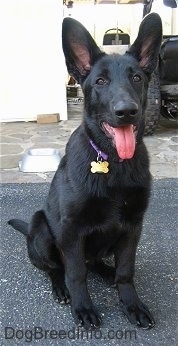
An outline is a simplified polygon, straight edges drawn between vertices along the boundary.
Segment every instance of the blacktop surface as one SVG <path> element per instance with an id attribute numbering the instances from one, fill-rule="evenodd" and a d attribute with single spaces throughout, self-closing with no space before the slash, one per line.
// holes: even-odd
<path id="1" fill-rule="evenodd" d="M 176 345 L 176 319 L 177 315 L 176 288 L 176 278 L 177 256 L 176 248 L 177 238 L 177 197 L 176 192 L 177 180 L 177 149 L 178 143 L 177 126 L 173 123 L 162 120 L 157 131 L 153 136 L 144 138 L 150 155 L 153 180 L 152 195 L 149 207 L 145 217 L 143 234 L 138 249 L 135 280 L 138 293 L 144 302 L 148 305 L 156 320 L 156 326 L 150 330 L 141 330 L 130 324 L 120 310 L 116 289 L 110 287 L 96 275 L 89 273 L 88 282 L 89 290 L 93 300 L 103 318 L 102 328 L 87 333 L 75 327 L 69 306 L 62 306 L 53 300 L 50 283 L 46 275 L 33 267 L 28 258 L 24 237 L 7 225 L 7 220 L 13 217 L 29 220 L 34 211 L 41 207 L 48 191 L 53 172 L 44 172 L 36 174 L 19 172 L 18 163 L 27 148 L 51 147 L 59 148 L 63 155 L 66 143 L 71 133 L 79 124 L 81 116 L 76 106 L 75 117 L 71 116 L 69 120 L 49 125 L 41 125 L 34 123 L 5 123 L 1 125 L 1 219 L 1 240 L 0 245 L 1 263 L 1 340 L 0 345 L 70 345 L 134 345 L 167 346 Z"/>

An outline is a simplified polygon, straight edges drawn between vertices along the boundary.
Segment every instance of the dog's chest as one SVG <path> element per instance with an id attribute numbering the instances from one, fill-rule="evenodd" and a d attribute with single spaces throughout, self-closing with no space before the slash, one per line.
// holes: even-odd
<path id="1" fill-rule="evenodd" d="M 106 229 L 109 227 L 115 227 L 115 225 L 122 223 L 124 218 L 125 218 L 129 208 L 131 207 L 131 203 L 130 202 L 123 199 L 122 196 L 118 195 L 117 199 L 99 198 L 91 198 L 86 201 L 80 213 L 79 220 L 80 218 L 80 223 L 88 227 L 95 228 L 99 228 Z"/>
<path id="2" fill-rule="evenodd" d="M 140 187 L 129 187 L 122 189 L 113 189 L 109 196 L 105 197 L 91 197 L 86 199 L 81 208 L 79 217 L 80 225 L 94 229 L 98 228 L 103 230 L 120 225 L 132 223 L 132 221 L 138 219 L 143 215 L 148 203 L 148 189 L 144 187 Z"/>

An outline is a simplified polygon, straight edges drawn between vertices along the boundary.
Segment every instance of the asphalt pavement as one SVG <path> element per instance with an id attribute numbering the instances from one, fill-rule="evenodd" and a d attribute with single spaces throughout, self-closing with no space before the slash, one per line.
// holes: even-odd
<path id="1" fill-rule="evenodd" d="M 62 306 L 53 300 L 50 282 L 46 275 L 32 266 L 28 258 L 25 238 L 6 224 L 11 217 L 17 217 L 28 221 L 35 210 L 42 206 L 50 184 L 46 183 L 1 184 L 1 222 L 2 230 L 0 246 L 1 256 L 1 346 L 22 345 L 67 345 L 115 345 L 172 346 L 176 345 L 176 295 L 175 288 L 177 257 L 176 249 L 177 233 L 177 223 L 176 178 L 164 178 L 162 179 L 154 180 L 150 204 L 145 218 L 143 234 L 139 246 L 137 256 L 135 281 L 138 293 L 144 302 L 148 305 L 156 320 L 156 326 L 150 330 L 142 330 L 130 324 L 120 309 L 117 292 L 114 288 L 110 287 L 97 275 L 89 274 L 88 279 L 88 284 L 92 299 L 101 315 L 103 320 L 101 328 L 88 333 L 79 328 L 75 328 L 69 306 Z"/>

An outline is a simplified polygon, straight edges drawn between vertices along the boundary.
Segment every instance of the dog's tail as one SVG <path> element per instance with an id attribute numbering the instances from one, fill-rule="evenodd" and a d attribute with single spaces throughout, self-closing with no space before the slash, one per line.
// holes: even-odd
<path id="1" fill-rule="evenodd" d="M 10 225 L 16 230 L 20 231 L 23 235 L 27 236 L 28 234 L 28 223 L 18 219 L 12 219 L 8 221 L 9 226 Z"/>

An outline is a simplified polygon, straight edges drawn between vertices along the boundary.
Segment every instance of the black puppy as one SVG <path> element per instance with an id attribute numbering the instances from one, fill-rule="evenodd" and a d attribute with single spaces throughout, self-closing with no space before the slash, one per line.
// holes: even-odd
<path id="1" fill-rule="evenodd" d="M 91 301 L 86 282 L 88 267 L 106 277 L 113 275 L 118 289 L 121 305 L 130 322 L 145 328 L 153 327 L 154 321 L 148 309 L 140 300 L 135 290 L 133 281 L 136 250 L 141 232 L 144 213 L 147 207 L 150 191 L 150 176 L 148 155 L 144 144 L 142 140 L 144 128 L 144 113 L 146 102 L 148 85 L 151 74 L 156 67 L 162 35 L 162 27 L 160 17 L 153 13 L 146 17 L 141 24 L 137 39 L 125 55 L 107 55 L 101 51 L 85 28 L 76 20 L 66 17 L 63 22 L 63 48 L 69 73 L 81 84 L 85 98 L 83 122 L 71 136 L 66 147 L 66 154 L 62 159 L 51 185 L 48 197 L 44 208 L 34 214 L 30 224 L 17 220 L 10 220 L 9 224 L 26 235 L 29 256 L 32 263 L 37 267 L 47 272 L 52 280 L 53 289 L 59 300 L 67 302 L 71 299 L 72 313 L 76 323 L 82 323 L 85 328 L 100 325 L 101 319 Z M 103 258 L 114 253 L 115 263 L 115 269 L 110 268 L 103 262 Z"/>

